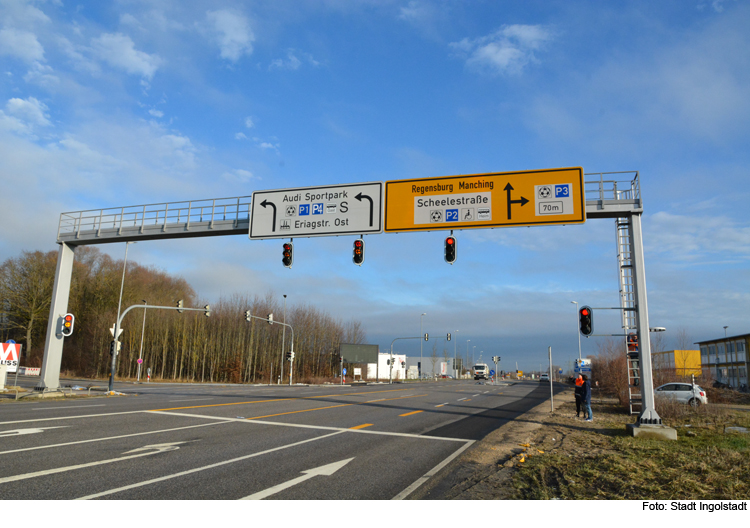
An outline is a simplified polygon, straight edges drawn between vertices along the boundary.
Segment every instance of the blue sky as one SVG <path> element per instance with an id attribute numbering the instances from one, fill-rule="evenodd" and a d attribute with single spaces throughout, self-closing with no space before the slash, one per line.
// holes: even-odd
<path id="1" fill-rule="evenodd" d="M 60 212 L 152 203 L 250 195 L 255 190 L 575 166 L 590 172 L 639 170 L 645 207 L 643 222 L 651 325 L 665 326 L 668 347 L 681 327 L 695 340 L 750 331 L 750 239 L 748 165 L 750 133 L 750 5 L 741 0 L 664 2 L 339 0 L 289 2 L 147 1 L 84 2 L 0 0 L 0 181 L 4 197 L 0 217 L 0 258 L 16 257 L 22 250 L 53 250 Z M 461 348 L 496 356 L 530 370 L 546 359 L 548 345 L 561 365 L 577 355 L 575 301 L 596 306 L 618 305 L 614 221 L 592 220 L 581 226 L 458 231 L 458 260 L 452 267 L 443 262 L 443 232 L 367 235 L 366 263 L 360 268 L 351 264 L 351 237 L 295 239 L 295 265 L 290 271 L 280 265 L 281 242 L 232 237 L 140 243 L 130 248 L 129 258 L 184 276 L 207 301 L 236 293 L 288 295 L 290 304 L 311 303 L 344 320 L 362 320 L 369 341 L 387 347 L 393 338 L 418 334 L 421 312 L 432 336 L 452 332 Z M 597 331 L 620 331 L 616 318 L 604 313 L 597 320 Z M 122 244 L 99 247 L 119 259 L 125 252 Z M 584 354 L 596 352 L 596 339 L 583 340 Z M 418 344 L 406 342 L 399 351 L 418 354 Z"/>

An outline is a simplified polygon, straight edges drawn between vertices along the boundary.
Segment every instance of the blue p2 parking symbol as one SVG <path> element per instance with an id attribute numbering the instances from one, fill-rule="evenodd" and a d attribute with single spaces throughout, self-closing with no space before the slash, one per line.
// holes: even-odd
<path id="1" fill-rule="evenodd" d="M 447 209 L 446 212 L 446 221 L 449 222 L 456 222 L 459 220 L 458 213 L 458 209 Z"/>
<path id="2" fill-rule="evenodd" d="M 570 196 L 570 185 L 568 184 L 564 184 L 562 185 L 555 185 L 555 197 L 566 197 Z"/>

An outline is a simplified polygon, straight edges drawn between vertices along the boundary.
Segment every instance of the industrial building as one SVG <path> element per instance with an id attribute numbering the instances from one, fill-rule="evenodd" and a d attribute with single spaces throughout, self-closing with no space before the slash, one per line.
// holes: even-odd
<path id="1" fill-rule="evenodd" d="M 701 363 L 703 370 L 711 374 L 715 380 L 741 390 L 748 390 L 748 362 L 747 351 L 750 344 L 750 334 L 733 336 L 699 342 L 695 343 L 700 346 Z"/>

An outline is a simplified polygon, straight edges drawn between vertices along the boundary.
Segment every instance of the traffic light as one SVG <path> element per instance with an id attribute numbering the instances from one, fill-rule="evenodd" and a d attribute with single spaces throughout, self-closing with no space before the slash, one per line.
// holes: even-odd
<path id="1" fill-rule="evenodd" d="M 116 346 L 117 342 L 115 341 L 111 341 L 110 346 L 109 352 L 110 356 L 114 355 L 116 351 Z"/>
<path id="2" fill-rule="evenodd" d="M 447 341 L 451 341 L 451 333 L 448 333 L 447 336 Z"/>
<path id="3" fill-rule="evenodd" d="M 268 322 L 269 324 L 273 324 L 274 320 L 273 317 L 273 313 L 271 313 L 267 315 Z"/>
<path id="4" fill-rule="evenodd" d="M 210 305 L 209 306 L 208 304 L 204 306 L 204 310 L 205 310 L 204 314 L 206 317 L 210 317 L 211 314 Z"/>
<path id="5" fill-rule="evenodd" d="M 246 312 L 245 310 L 245 315 L 246 321 L 250 321 L 251 319 L 251 313 L 248 309 Z"/>
<path id="6" fill-rule="evenodd" d="M 364 261 L 365 255 L 364 250 L 365 252 L 365 245 L 364 240 L 361 238 L 355 240 L 353 246 L 353 262 L 358 265 L 361 266 Z"/>
<path id="7" fill-rule="evenodd" d="M 452 265 L 456 259 L 456 239 L 451 235 L 446 238 L 445 241 L 444 257 L 446 262 Z"/>
<path id="8" fill-rule="evenodd" d="M 428 333 L 425 333 L 424 336 L 424 340 L 426 341 L 430 340 L 429 339 Z"/>
<path id="9" fill-rule="evenodd" d="M 405 363 L 403 360 L 401 363 L 401 367 L 403 368 L 405 367 Z"/>
<path id="10" fill-rule="evenodd" d="M 287 352 L 286 355 L 286 360 L 291 362 L 293 358 L 292 352 Z"/>
<path id="11" fill-rule="evenodd" d="M 291 268 L 293 263 L 293 244 L 290 242 L 285 242 L 283 245 L 283 255 L 282 262 L 285 267 Z"/>
<path id="12" fill-rule="evenodd" d="M 182 299 L 177 302 L 177 308 L 178 313 L 183 313 L 182 307 L 183 308 L 184 306 L 183 301 Z"/>
<path id="13" fill-rule="evenodd" d="M 73 314 L 69 313 L 63 316 L 62 330 L 61 332 L 63 336 L 68 336 L 72 335 L 73 331 L 75 318 Z"/>
<path id="14" fill-rule="evenodd" d="M 588 306 L 582 306 L 579 310 L 580 331 L 582 335 L 587 336 L 591 335 L 593 331 L 593 314 L 592 309 Z"/>

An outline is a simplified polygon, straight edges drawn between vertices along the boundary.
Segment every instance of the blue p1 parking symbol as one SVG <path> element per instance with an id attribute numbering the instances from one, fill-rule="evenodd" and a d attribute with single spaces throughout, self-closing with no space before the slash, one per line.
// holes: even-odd
<path id="1" fill-rule="evenodd" d="M 555 196 L 556 198 L 561 197 L 569 197 L 570 195 L 570 185 L 568 184 L 564 184 L 562 185 L 555 185 Z"/>
<path id="2" fill-rule="evenodd" d="M 306 215 L 310 215 L 310 204 L 300 204 L 299 207 L 299 215 L 302 216 Z"/>

